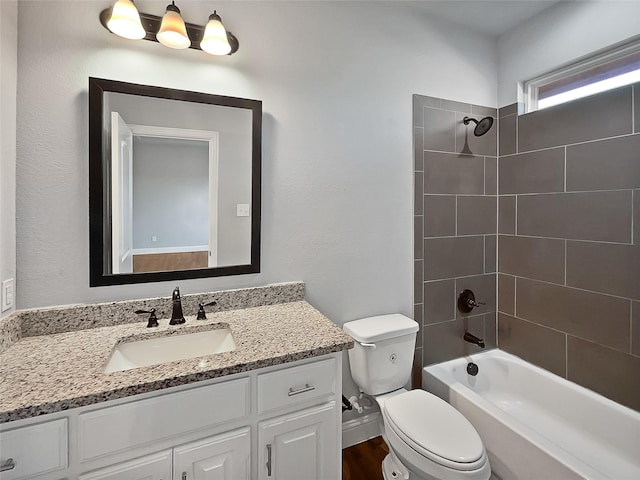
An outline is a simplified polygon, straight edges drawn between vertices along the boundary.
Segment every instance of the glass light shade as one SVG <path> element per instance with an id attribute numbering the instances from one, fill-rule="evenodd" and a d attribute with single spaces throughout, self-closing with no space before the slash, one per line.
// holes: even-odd
<path id="1" fill-rule="evenodd" d="M 131 0 L 117 0 L 113 6 L 111 14 L 107 22 L 107 26 L 110 31 L 119 36 L 130 39 L 141 39 L 145 37 L 146 33 L 142 25 L 139 13 L 136 7 Z"/>
<path id="2" fill-rule="evenodd" d="M 185 49 L 192 45 L 187 33 L 185 24 L 176 6 L 169 5 L 165 14 L 162 20 L 160 29 L 156 35 L 157 40 L 162 44 L 168 47 L 176 49 Z"/>
<path id="3" fill-rule="evenodd" d="M 215 12 L 210 16 L 204 32 L 203 38 L 200 44 L 201 49 L 206 52 L 213 55 L 227 55 L 231 50 L 226 31 L 221 21 L 221 19 Z"/>

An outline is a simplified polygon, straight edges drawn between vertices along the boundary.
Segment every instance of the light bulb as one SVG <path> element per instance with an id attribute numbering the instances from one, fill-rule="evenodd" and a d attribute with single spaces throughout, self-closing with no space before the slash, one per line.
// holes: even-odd
<path id="1" fill-rule="evenodd" d="M 180 14 L 180 10 L 176 7 L 174 1 L 172 4 L 167 6 L 167 8 L 162 20 L 160 29 L 156 35 L 157 40 L 164 45 L 170 48 L 179 49 L 185 49 L 192 45 L 187 33 L 185 24 Z"/>
<path id="2" fill-rule="evenodd" d="M 220 15 L 219 17 L 215 11 L 210 16 L 204 32 L 203 38 L 200 44 L 201 49 L 206 52 L 213 55 L 227 55 L 231 50 L 226 31 L 221 21 Z"/>
<path id="3" fill-rule="evenodd" d="M 141 39 L 146 36 L 146 32 L 142 26 L 139 13 L 136 7 L 131 0 L 117 0 L 112 8 L 111 14 L 107 22 L 107 26 L 110 31 L 119 36 L 130 39 Z"/>

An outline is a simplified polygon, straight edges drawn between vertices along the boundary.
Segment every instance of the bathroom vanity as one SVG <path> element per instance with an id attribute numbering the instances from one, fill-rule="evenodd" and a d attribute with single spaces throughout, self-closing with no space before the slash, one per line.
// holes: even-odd
<path id="1" fill-rule="evenodd" d="M 147 334 L 146 322 L 142 322 L 22 338 L 0 354 L 0 376 L 3 380 L 3 390 L 0 394 L 0 460 L 5 465 L 0 480 L 31 478 L 41 480 L 78 479 L 82 480 L 117 479 L 191 480 L 197 478 L 238 479 L 340 479 L 342 350 L 352 347 L 352 339 L 306 302 L 299 301 L 217 312 L 203 322 L 188 316 L 186 326 L 170 327 L 161 317 L 156 336 L 176 334 L 182 328 L 215 328 L 221 323 L 228 326 L 236 343 L 234 351 L 104 374 L 104 368 L 117 342 Z"/>

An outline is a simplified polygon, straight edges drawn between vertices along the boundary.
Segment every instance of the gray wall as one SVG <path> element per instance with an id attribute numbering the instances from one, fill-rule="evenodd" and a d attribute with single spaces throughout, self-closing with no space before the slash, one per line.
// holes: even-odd
<path id="1" fill-rule="evenodd" d="M 179 141 L 177 142 L 165 139 L 141 139 L 134 137 L 133 186 L 133 248 L 158 248 L 208 245 L 209 235 L 209 159 L 208 142 Z M 156 241 L 152 242 L 152 236 L 156 236 Z"/>
<path id="2" fill-rule="evenodd" d="M 464 116 L 479 118 L 487 116 L 497 117 L 497 109 L 414 94 L 414 113 L 413 120 L 415 157 L 414 254 L 414 318 L 421 324 L 422 330 L 416 345 L 415 363 L 417 367 L 450 359 L 478 351 L 479 347 L 463 341 L 464 332 L 468 331 L 485 340 L 487 347 L 496 346 L 496 273 L 497 171 L 497 124 L 481 138 L 473 135 L 474 124 L 463 125 Z M 486 302 L 485 306 L 473 309 L 469 314 L 462 314 L 456 307 L 456 298 L 465 289 L 472 289 L 478 301 Z M 419 384 L 420 379 L 416 374 L 413 385 Z"/>
<path id="3" fill-rule="evenodd" d="M 17 74 L 16 70 L 18 50 L 17 22 L 18 8 L 17 1 L 1 1 L 0 6 L 0 281 L 16 277 L 16 154 L 16 118 Z M 0 314 L 0 318 L 14 312 L 16 301 L 14 296 L 14 307 Z"/>
<path id="4" fill-rule="evenodd" d="M 640 367 L 640 121 L 640 85 L 638 84 L 517 117 L 516 104 L 500 109 L 499 204 L 499 230 L 498 343 L 501 348 L 635 409 L 640 409 L 640 384 L 636 381 Z"/>

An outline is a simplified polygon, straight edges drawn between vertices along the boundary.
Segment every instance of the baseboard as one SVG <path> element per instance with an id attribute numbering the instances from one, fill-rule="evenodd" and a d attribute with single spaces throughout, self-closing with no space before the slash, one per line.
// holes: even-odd
<path id="1" fill-rule="evenodd" d="M 364 442 L 381 434 L 379 424 L 380 412 L 375 412 L 342 423 L 342 443 L 344 449 L 357 444 Z"/>

